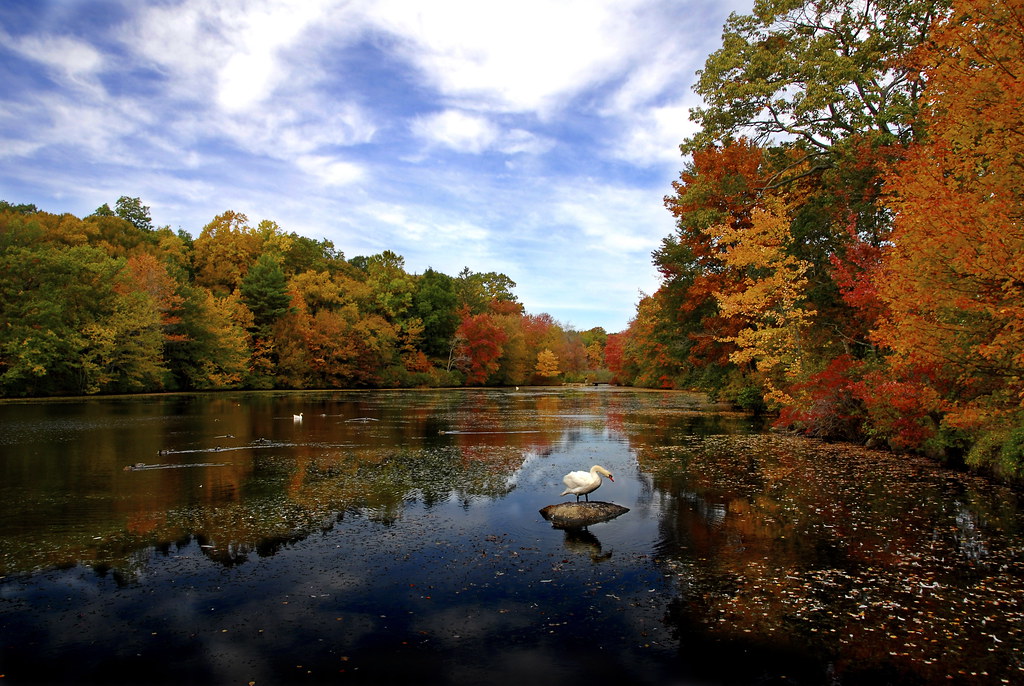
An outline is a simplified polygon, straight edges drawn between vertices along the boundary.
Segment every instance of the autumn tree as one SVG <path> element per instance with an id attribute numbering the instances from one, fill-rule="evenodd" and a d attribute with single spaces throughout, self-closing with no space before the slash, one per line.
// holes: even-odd
<path id="1" fill-rule="evenodd" d="M 150 207 L 143 205 L 141 199 L 137 197 L 120 196 L 115 205 L 114 214 L 130 223 L 138 229 L 144 231 L 152 231 L 154 228 L 150 213 Z"/>
<path id="2" fill-rule="evenodd" d="M 0 212 L 0 387 L 5 395 L 36 395 L 150 390 L 159 388 L 164 370 L 161 353 L 162 341 L 158 304 L 148 293 L 136 288 L 123 258 L 113 259 L 101 249 L 76 243 L 90 233 L 87 224 L 72 216 L 42 217 Z"/>
<path id="3" fill-rule="evenodd" d="M 333 275 L 326 271 L 314 271 L 310 270 L 295 274 L 288 280 L 287 291 L 294 294 L 298 303 L 307 311 L 314 314 L 321 310 L 329 310 L 336 309 L 346 303 L 355 301 L 353 284 L 352 280 L 339 274 Z"/>
<path id="4" fill-rule="evenodd" d="M 278 372 L 280 376 L 278 385 L 300 388 L 323 388 L 334 387 L 373 386 L 381 384 L 383 370 L 394 362 L 398 336 L 395 327 L 378 314 L 365 314 L 351 301 L 334 308 L 309 311 L 300 297 L 296 303 L 295 310 L 282 319 L 280 329 L 276 337 L 279 359 Z"/>
<path id="5" fill-rule="evenodd" d="M 593 370 L 597 370 L 605 368 L 604 351 L 608 336 L 608 334 L 603 327 L 595 327 L 581 333 L 582 341 L 585 348 L 588 369 Z"/>
<path id="6" fill-rule="evenodd" d="M 287 236 L 287 246 L 282 252 L 283 263 L 282 267 L 287 275 L 294 275 L 306 272 L 318 272 L 343 273 L 350 276 L 354 270 L 345 259 L 344 253 L 336 249 L 332 241 L 327 239 L 317 240 L 290 232 Z"/>
<path id="7" fill-rule="evenodd" d="M 705 383 L 716 384 L 712 377 L 721 379 L 735 345 L 727 340 L 738 331 L 744 322 L 722 315 L 717 296 L 731 294 L 743 287 L 743 272 L 728 265 L 723 259 L 723 247 L 716 232 L 719 227 L 740 228 L 749 226 L 751 213 L 765 184 L 765 151 L 743 138 L 721 147 L 711 146 L 696 152 L 673 186 L 676 194 L 665 198 L 665 204 L 676 219 L 676 231 L 662 241 L 661 247 L 653 253 L 654 262 L 662 277 L 662 284 L 646 306 L 650 309 L 634 323 L 634 345 L 653 344 L 655 338 L 661 340 L 656 357 L 636 359 L 638 365 L 657 364 L 661 369 L 641 372 L 648 385 L 656 379 L 703 376 Z M 674 364 L 676 370 L 670 374 L 668 368 Z"/>
<path id="8" fill-rule="evenodd" d="M 480 385 L 486 383 L 490 375 L 497 369 L 507 335 L 495 322 L 492 315 L 486 313 L 478 314 L 470 314 L 467 309 L 457 330 L 457 336 L 461 340 L 465 358 L 464 368 L 467 384 Z"/>
<path id="9" fill-rule="evenodd" d="M 508 312 L 503 314 L 492 315 L 493 320 L 502 330 L 506 337 L 498 363 L 498 367 L 491 377 L 495 383 L 506 385 L 528 384 L 533 374 L 533 366 L 536 361 L 536 350 L 531 334 L 532 317 L 516 312 Z"/>
<path id="10" fill-rule="evenodd" d="M 7 212 L 0 214 L 0 387 L 5 395 L 45 395 L 61 393 L 79 393 L 89 390 L 89 380 L 83 378 L 81 360 L 88 341 L 83 330 L 104 318 L 110 310 L 114 295 L 112 286 L 122 266 L 99 249 L 85 245 L 65 246 L 51 242 L 38 222 L 28 216 Z"/>
<path id="11" fill-rule="evenodd" d="M 280 256 L 269 252 L 261 255 L 248 270 L 239 287 L 238 296 L 251 315 L 251 342 L 252 350 L 250 382 L 258 387 L 271 387 L 277 370 L 278 356 L 275 333 L 276 324 L 289 310 L 291 297 L 287 291 L 287 280 L 280 266 Z"/>
<path id="12" fill-rule="evenodd" d="M 210 289 L 216 294 L 222 295 L 233 292 L 240 284 L 250 267 L 260 254 L 260 239 L 249 225 L 246 215 L 229 210 L 217 216 L 203 228 L 194 244 L 194 264 L 197 284 Z"/>
<path id="13" fill-rule="evenodd" d="M 4 200 L 0 200 L 0 212 L 12 212 L 22 214 L 34 214 L 40 212 L 39 208 L 35 204 L 29 203 L 14 203 Z"/>
<path id="14" fill-rule="evenodd" d="M 535 369 L 538 376 L 546 378 L 551 378 L 560 374 L 559 363 L 558 357 L 550 349 L 546 348 L 538 353 Z"/>
<path id="15" fill-rule="evenodd" d="M 660 290 L 653 295 L 643 297 L 638 304 L 636 316 L 631 320 L 627 329 L 614 341 L 617 348 L 621 342 L 621 354 L 609 362 L 610 368 L 617 373 L 620 381 L 644 387 L 675 388 L 681 374 L 679 347 L 681 342 L 671 327 L 665 325 L 670 319 L 665 310 L 664 294 Z"/>
<path id="16" fill-rule="evenodd" d="M 878 290 L 889 311 L 876 332 L 877 340 L 893 352 L 893 364 L 941 368 L 956 384 L 954 397 L 947 397 L 948 425 L 1004 437 L 989 440 L 1000 460 L 982 454 L 978 462 L 994 459 L 1010 472 L 1024 470 L 1024 454 L 1010 436 L 1024 415 L 1024 226 L 1024 48 L 1024 4 L 1019 0 L 955 0 L 949 17 L 936 28 L 932 42 L 917 53 L 926 85 L 922 119 L 928 135 L 909 148 L 905 158 L 886 179 L 894 193 L 889 205 L 895 214 L 895 225 Z"/>
<path id="17" fill-rule="evenodd" d="M 407 316 L 412 303 L 415 284 L 413 277 L 405 271 L 404 258 L 391 251 L 386 251 L 368 258 L 366 269 L 367 279 L 374 301 L 372 305 L 375 311 L 389 321 L 398 322 Z"/>
<path id="18" fill-rule="evenodd" d="M 89 235 L 89 244 L 102 249 L 112 257 L 124 257 L 152 251 L 157 241 L 157 236 L 150 232 L 143 232 L 128 222 L 116 216 L 89 216 L 82 223 L 84 229 Z"/>
<path id="19" fill-rule="evenodd" d="M 625 368 L 626 362 L 624 355 L 625 333 L 621 333 L 609 334 L 606 340 L 604 348 L 604 358 L 606 366 L 613 376 L 613 380 L 621 383 L 632 380 L 632 374 L 628 374 Z"/>
<path id="20" fill-rule="evenodd" d="M 141 253 L 128 258 L 127 267 L 135 289 L 150 297 L 155 308 L 159 315 L 161 330 L 166 341 L 173 342 L 181 340 L 181 334 L 174 331 L 175 326 L 181 322 L 183 297 L 179 293 L 180 285 L 170 274 L 166 265 L 151 253 Z"/>
<path id="21" fill-rule="evenodd" d="M 467 271 L 458 280 L 430 269 L 421 277 L 406 273 L 402 257 L 389 251 L 349 261 L 328 241 L 303 238 L 266 219 L 252 227 L 244 214 L 228 211 L 213 219 L 194 240 L 186 231 L 151 227 L 147 209 L 135 198 L 122 197 L 114 211 L 106 204 L 84 220 L 69 214 L 40 213 L 35 207 L 0 203 L 0 395 L 7 395 L 288 387 L 455 385 L 466 380 L 456 368 L 467 371 L 470 383 L 495 383 L 506 370 L 528 379 L 537 350 L 526 346 L 529 330 L 532 346 L 541 343 L 511 289 L 515 284 L 503 274 Z M 557 330 L 544 340 L 561 352 L 574 333 Z M 479 313 L 459 305 L 460 298 L 473 302 Z"/>
<path id="22" fill-rule="evenodd" d="M 907 56 L 926 40 L 933 21 L 942 14 L 947 0 L 881 0 L 858 4 L 849 0 L 756 0 L 750 15 L 732 14 L 724 28 L 722 48 L 709 56 L 694 88 L 706 103 L 691 114 L 701 129 L 682 144 L 683 151 L 698 155 L 711 148 L 727 150 L 746 135 L 762 149 L 754 190 L 799 192 L 804 201 L 790 205 L 791 255 L 806 262 L 808 296 L 819 312 L 819 321 L 855 345 L 864 344 L 871 322 L 852 320 L 834 280 L 834 264 L 850 273 L 845 262 L 848 247 L 862 242 L 875 247 L 885 242 L 891 216 L 880 204 L 881 171 L 915 135 L 917 100 L 924 87 Z"/>
<path id="23" fill-rule="evenodd" d="M 283 264 L 284 257 L 291 252 L 293 245 L 293 236 L 284 232 L 278 223 L 272 220 L 264 219 L 259 222 L 252 232 L 256 238 L 261 254 L 270 253 L 277 255 Z"/>
<path id="24" fill-rule="evenodd" d="M 132 282 L 123 268 L 117 275 L 109 311 L 103 317 L 86 323 L 82 328 L 83 346 L 80 353 L 82 386 L 85 392 L 137 392 L 160 389 L 166 369 L 162 352 L 164 340 L 161 329 L 161 318 L 158 305 L 150 293 L 132 288 Z"/>
<path id="25" fill-rule="evenodd" d="M 566 379 L 575 382 L 584 381 L 589 367 L 587 352 L 583 336 L 572 328 L 560 325 L 561 334 L 558 347 L 552 349 L 558 355 L 561 371 L 565 373 Z"/>
<path id="26" fill-rule="evenodd" d="M 249 328 L 251 324 L 251 313 L 235 296 L 217 297 L 207 290 L 186 284 L 181 290 L 180 321 L 170 326 L 174 338 L 165 344 L 165 356 L 170 375 L 168 386 L 176 390 L 213 390 L 241 386 L 247 374 L 251 354 Z"/>
<path id="27" fill-rule="evenodd" d="M 829 383 L 836 375 L 819 373 L 826 368 L 848 370 L 850 389 L 875 348 L 867 336 L 883 308 L 871 307 L 870 286 L 891 227 L 892 213 L 882 205 L 882 173 L 919 131 L 916 109 L 924 85 L 907 56 L 926 39 L 934 19 L 943 13 L 944 1 L 756 0 L 749 15 L 732 14 L 724 28 L 722 48 L 709 56 L 694 88 L 705 104 L 690 113 L 700 130 L 681 144 L 682 151 L 693 156 L 665 203 L 677 220 L 677 229 L 653 255 L 663 280 L 657 292 L 642 302 L 623 342 L 623 369 L 636 365 L 638 383 L 692 384 L 737 400 L 760 384 L 777 404 L 788 405 L 824 395 L 813 388 L 814 382 Z M 841 355 L 852 363 L 831 365 Z"/>
<path id="28" fill-rule="evenodd" d="M 718 241 L 724 246 L 723 260 L 729 266 L 745 273 L 743 289 L 718 297 L 724 317 L 741 317 L 746 323 L 736 334 L 725 339 L 737 346 L 730 359 L 740 365 L 751 365 L 766 388 L 766 399 L 778 406 L 792 405 L 794 401 L 787 390 L 791 385 L 804 380 L 809 372 L 805 366 L 810 359 L 806 338 L 814 310 L 806 304 L 807 263 L 789 254 L 790 222 L 785 206 L 778 200 L 764 209 L 758 208 L 752 213 L 749 228 L 722 227 Z"/>

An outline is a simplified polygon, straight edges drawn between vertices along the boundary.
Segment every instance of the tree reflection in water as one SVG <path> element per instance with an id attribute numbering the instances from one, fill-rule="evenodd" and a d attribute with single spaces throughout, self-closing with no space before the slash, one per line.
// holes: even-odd
<path id="1" fill-rule="evenodd" d="M 667 438 L 640 451 L 641 468 L 652 473 L 665 510 L 659 553 L 667 570 L 677 578 L 678 590 L 670 615 L 683 645 L 698 635 L 703 643 L 770 645 L 829 659 L 832 672 L 867 682 L 876 679 L 930 683 L 947 680 L 987 683 L 994 678 L 1020 679 L 1021 657 L 1004 651 L 1006 642 L 1021 646 L 1022 593 L 1021 520 L 1013 491 L 978 478 L 945 472 L 921 460 L 777 435 L 690 437 L 676 443 Z"/>
<path id="2" fill-rule="evenodd" d="M 500 683 L 586 679 L 594 683 L 994 683 L 1019 681 L 1024 574 L 1021 517 L 1014 491 L 914 459 L 764 432 L 756 422 L 679 393 L 590 390 L 228 394 L 0 405 L 3 481 L 0 485 L 0 629 L 6 676 L 16 682 L 283 682 L 345 679 L 365 683 Z M 595 463 L 606 465 L 618 477 L 601 496 L 630 508 L 622 517 L 583 529 L 555 530 L 537 512 L 556 501 L 564 471 Z M 151 468 L 125 471 L 140 460 Z"/>

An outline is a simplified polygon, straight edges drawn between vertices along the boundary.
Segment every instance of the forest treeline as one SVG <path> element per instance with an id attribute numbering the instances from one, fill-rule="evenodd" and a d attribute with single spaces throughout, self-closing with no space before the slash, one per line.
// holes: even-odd
<path id="1" fill-rule="evenodd" d="M 512 291 L 516 284 L 504 274 L 464 271 L 453 277 L 428 268 L 422 275 L 407 272 L 402 257 L 390 251 L 348 259 L 329 242 L 289 233 L 269 219 L 252 225 L 245 215 L 229 210 L 217 216 L 193 238 L 187 231 L 153 227 L 149 210 L 139 198 L 121 196 L 112 210 L 106 203 L 86 218 L 40 211 L 34 206 L 0 202 L 0 396 L 24 396 L 227 389 L 447 386 L 607 380 L 603 365 L 604 329 L 576 332 L 546 314 L 528 315 Z"/>
<path id="2" fill-rule="evenodd" d="M 704 389 L 749 408 L 778 410 L 781 425 L 819 436 L 855 440 L 957 460 L 1019 478 L 1024 472 L 1024 38 L 1024 0 L 756 0 L 751 15 L 732 15 L 724 28 L 722 48 L 709 56 L 695 86 L 705 105 L 691 114 L 699 129 L 680 146 L 689 159 L 665 202 L 678 224 L 652 257 L 662 277 L 659 289 L 642 299 L 627 331 L 610 337 L 605 356 L 622 381 L 644 386 Z"/>

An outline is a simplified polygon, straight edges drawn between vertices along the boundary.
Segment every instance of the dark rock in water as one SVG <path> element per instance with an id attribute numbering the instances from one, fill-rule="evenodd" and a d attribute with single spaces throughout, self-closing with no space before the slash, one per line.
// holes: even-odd
<path id="1" fill-rule="evenodd" d="M 551 521 L 554 528 L 565 528 L 582 527 L 610 520 L 630 510 L 628 508 L 612 503 L 597 501 L 589 502 L 569 502 L 550 505 L 543 508 L 539 511 L 545 520 Z"/>

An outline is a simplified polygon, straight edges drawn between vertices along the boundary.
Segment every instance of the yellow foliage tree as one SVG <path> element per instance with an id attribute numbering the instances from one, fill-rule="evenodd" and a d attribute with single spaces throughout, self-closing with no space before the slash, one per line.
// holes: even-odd
<path id="1" fill-rule="evenodd" d="M 805 303 L 809 264 L 788 254 L 787 247 L 790 241 L 790 218 L 781 200 L 769 200 L 764 207 L 753 209 L 750 228 L 717 227 L 719 243 L 726 247 L 722 259 L 730 267 L 745 272 L 744 288 L 718 297 L 723 317 L 739 316 L 748 323 L 734 336 L 723 337 L 721 341 L 734 343 L 737 347 L 730 359 L 740 365 L 749 365 L 757 369 L 764 383 L 766 401 L 780 405 L 793 404 L 793 398 L 784 390 L 810 373 L 805 367 L 802 341 L 815 311 Z"/>
<path id="2" fill-rule="evenodd" d="M 559 361 L 555 353 L 546 348 L 538 353 L 537 362 L 535 369 L 538 375 L 542 377 L 552 377 L 556 376 L 560 373 L 559 366 Z"/>
<path id="3" fill-rule="evenodd" d="M 194 262 L 196 273 L 196 283 L 211 290 L 218 295 L 225 295 L 232 292 L 238 287 L 249 268 L 259 255 L 260 245 L 259 238 L 248 225 L 248 218 L 243 214 L 232 211 L 228 211 L 218 216 L 203 228 L 194 245 Z"/>

